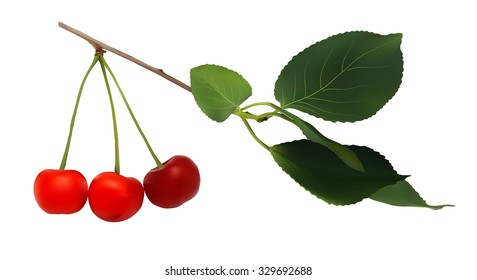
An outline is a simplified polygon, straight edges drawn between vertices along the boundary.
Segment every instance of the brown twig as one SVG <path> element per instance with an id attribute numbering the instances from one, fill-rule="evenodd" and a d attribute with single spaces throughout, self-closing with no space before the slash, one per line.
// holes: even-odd
<path id="1" fill-rule="evenodd" d="M 133 62 L 157 74 L 165 79 L 190 92 L 191 92 L 191 87 L 175 78 L 167 74 L 161 69 L 156 68 L 141 61 L 131 56 L 108 45 L 91 37 L 88 35 L 61 22 L 57 24 L 62 28 L 82 38 L 90 43 L 94 47 L 97 52 L 99 51 L 106 50 Z"/>

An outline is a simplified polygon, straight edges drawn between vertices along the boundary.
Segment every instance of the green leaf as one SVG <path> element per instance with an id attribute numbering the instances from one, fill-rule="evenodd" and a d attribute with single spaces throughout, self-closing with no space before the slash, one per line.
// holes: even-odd
<path id="1" fill-rule="evenodd" d="M 312 194 L 325 201 L 331 204 L 344 205 L 356 203 L 368 197 L 380 189 L 384 187 L 405 179 L 407 176 L 400 175 L 396 172 L 388 161 L 380 154 L 367 147 L 355 146 L 348 146 L 348 148 L 356 154 L 363 164 L 366 170 L 365 172 L 360 172 L 349 167 L 329 149 L 320 144 L 307 140 L 301 140 L 280 144 L 270 147 L 271 154 L 278 165 L 298 183 Z"/>
<path id="2" fill-rule="evenodd" d="M 221 122 L 228 118 L 235 109 L 239 107 L 241 103 L 251 96 L 252 90 L 248 82 L 236 72 L 221 66 L 213 65 L 202 65 L 191 69 L 190 73 L 192 93 L 198 105 L 207 116 L 216 121 Z"/>
<path id="3" fill-rule="evenodd" d="M 403 180 L 389 186 L 387 186 L 379 190 L 375 193 L 370 196 L 371 199 L 384 203 L 396 206 L 401 206 L 424 207 L 429 208 L 435 210 L 441 209 L 447 206 L 454 206 L 449 204 L 432 206 L 426 203 L 426 202 L 413 188 L 407 181 Z"/>
<path id="4" fill-rule="evenodd" d="M 307 48 L 296 56 L 284 67 L 275 84 L 275 96 L 283 108 L 293 108 L 330 121 L 352 122 L 368 118 L 373 115 L 391 99 L 397 91 L 401 83 L 403 68 L 402 54 L 400 48 L 402 34 L 391 34 L 385 36 L 373 33 L 359 31 L 340 34 L 330 37 Z"/>

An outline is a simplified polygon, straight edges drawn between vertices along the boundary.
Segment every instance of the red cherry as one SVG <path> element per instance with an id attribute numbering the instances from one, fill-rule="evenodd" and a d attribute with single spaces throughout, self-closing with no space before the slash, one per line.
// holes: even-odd
<path id="1" fill-rule="evenodd" d="M 40 208 L 50 214 L 71 214 L 77 212 L 83 208 L 87 200 L 88 186 L 86 179 L 81 173 L 75 170 L 61 170 L 47 169 L 40 172 L 36 178 L 34 184 L 34 196 Z"/>
<path id="2" fill-rule="evenodd" d="M 139 211 L 142 205 L 144 197 L 144 190 L 141 184 L 137 179 L 130 177 L 125 177 L 113 172 L 105 172 L 96 176 L 91 183 L 88 194 L 89 204 L 94 214 L 101 219 L 110 222 L 117 222 L 127 220 Z"/>
<path id="3" fill-rule="evenodd" d="M 154 168 L 146 174 L 143 182 L 146 195 L 151 202 L 155 205 L 164 208 L 173 208 L 181 205 L 194 197 L 198 193 L 200 182 L 200 176 L 198 168 L 194 162 L 190 158 L 181 155 L 174 156 L 164 163 L 162 168 Z"/>

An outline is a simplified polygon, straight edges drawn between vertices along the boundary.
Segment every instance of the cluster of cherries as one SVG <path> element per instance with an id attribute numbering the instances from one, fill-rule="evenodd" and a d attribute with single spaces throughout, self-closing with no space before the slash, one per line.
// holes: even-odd
<path id="1" fill-rule="evenodd" d="M 50 214 L 71 214 L 80 211 L 88 201 L 92 212 L 101 219 L 110 222 L 117 222 L 127 220 L 138 212 L 142 206 L 145 194 L 152 204 L 164 208 L 172 208 L 177 207 L 191 199 L 198 193 L 200 182 L 200 175 L 196 164 L 188 157 L 181 155 L 174 156 L 163 164 L 157 159 L 141 129 L 115 77 L 103 56 L 104 51 L 98 51 L 82 82 L 75 105 L 68 138 L 62 162 L 59 169 L 46 169 L 40 172 L 34 181 L 34 196 L 40 208 Z M 96 176 L 89 185 L 83 175 L 78 171 L 65 169 L 75 118 L 84 84 L 93 67 L 98 61 L 100 62 L 110 100 L 115 136 L 115 153 L 116 163 L 114 172 L 103 172 Z M 146 174 L 142 183 L 135 178 L 119 175 L 119 153 L 116 120 L 114 106 L 106 71 L 107 70 L 116 84 L 129 112 L 157 165 Z"/>

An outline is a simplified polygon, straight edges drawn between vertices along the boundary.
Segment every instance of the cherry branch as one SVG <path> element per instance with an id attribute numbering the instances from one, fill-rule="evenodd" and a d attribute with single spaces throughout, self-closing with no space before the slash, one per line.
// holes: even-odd
<path id="1" fill-rule="evenodd" d="M 100 52 L 106 50 L 139 65 L 157 74 L 165 79 L 186 90 L 191 92 L 191 87 L 177 79 L 167 74 L 161 69 L 156 68 L 150 65 L 145 63 L 134 57 L 116 49 L 84 33 L 61 22 L 57 24 L 62 28 L 82 38 L 87 41 L 95 48 L 96 52 Z"/>

